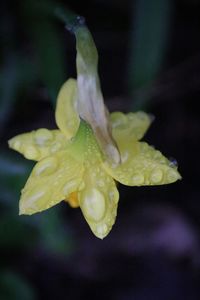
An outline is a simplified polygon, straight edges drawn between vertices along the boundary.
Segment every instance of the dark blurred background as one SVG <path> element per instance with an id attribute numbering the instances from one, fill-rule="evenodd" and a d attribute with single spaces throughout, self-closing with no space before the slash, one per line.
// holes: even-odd
<path id="1" fill-rule="evenodd" d="M 18 204 L 20 192 L 34 164 L 8 148 L 7 140 L 15 135 L 42 127 L 55 128 L 54 111 L 56 96 L 61 85 L 67 78 L 76 76 L 75 61 L 75 40 L 60 21 L 47 12 L 52 8 L 52 1 L 17 0 L 0 1 L 0 140 L 1 144 L 0 159 L 0 300 L 71 299 L 90 299 L 141 300 L 172 299 L 191 300 L 200 299 L 200 210 L 198 165 L 200 148 L 199 113 L 198 108 L 200 93 L 200 0 L 126 0 L 56 1 L 56 5 L 63 4 L 78 14 L 84 16 L 95 40 L 99 53 L 99 70 L 105 101 L 111 111 L 117 110 L 128 111 L 144 110 L 154 115 L 155 120 L 145 138 L 148 143 L 154 145 L 168 157 L 176 157 L 183 180 L 169 186 L 132 188 L 119 185 L 120 199 L 117 220 L 110 234 L 103 241 L 99 240 L 92 234 L 79 209 L 71 209 L 65 202 L 45 212 L 32 216 L 18 216 Z"/>

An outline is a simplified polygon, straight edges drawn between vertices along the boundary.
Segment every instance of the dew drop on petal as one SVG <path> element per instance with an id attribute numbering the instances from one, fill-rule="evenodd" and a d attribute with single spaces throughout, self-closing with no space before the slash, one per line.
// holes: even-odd
<path id="1" fill-rule="evenodd" d="M 105 203 L 104 195 L 96 189 L 95 188 L 91 190 L 83 193 L 82 197 L 82 207 L 81 205 L 84 214 L 86 217 L 87 218 L 93 221 L 97 222 L 101 220 L 104 217 L 105 211 L 106 206 Z"/>
<path id="2" fill-rule="evenodd" d="M 113 200 L 116 205 L 118 202 L 119 196 L 118 195 L 118 191 L 115 189 L 109 192 L 109 197 L 112 202 Z"/>
<path id="3" fill-rule="evenodd" d="M 178 165 L 178 163 L 176 159 L 172 157 L 170 157 L 169 160 L 169 166 L 172 167 L 177 167 Z"/>
<path id="4" fill-rule="evenodd" d="M 38 157 L 39 153 L 39 151 L 33 146 L 28 146 L 25 148 L 24 155 L 27 159 L 36 159 Z"/>
<path id="5" fill-rule="evenodd" d="M 66 196 L 71 193 L 75 191 L 77 187 L 77 180 L 75 179 L 73 180 L 71 180 L 66 183 L 63 188 L 63 192 L 65 196 L 66 194 Z"/>
<path id="6" fill-rule="evenodd" d="M 44 176 L 49 175 L 56 171 L 57 167 L 58 167 L 58 163 L 56 158 L 54 157 L 48 157 L 39 162 L 36 166 L 34 170 L 36 176 Z"/>
<path id="7" fill-rule="evenodd" d="M 47 201 L 45 200 L 48 199 L 48 195 L 51 193 L 45 190 L 46 189 L 39 190 L 36 188 L 26 193 L 23 193 L 22 191 L 22 201 L 20 201 L 20 214 L 31 214 L 38 211 L 41 211 L 43 206 L 42 200 L 42 198 L 44 199 L 43 201 Z M 44 197 L 45 195 L 45 198 Z"/>
<path id="8" fill-rule="evenodd" d="M 38 145 L 43 145 L 48 141 L 52 140 L 53 136 L 52 132 L 47 129 L 43 128 L 39 129 L 35 132 L 35 140 Z"/>
<path id="9" fill-rule="evenodd" d="M 156 169 L 152 171 L 150 175 L 150 179 L 151 183 L 155 184 L 161 182 L 161 181 L 163 178 L 163 171 L 160 169 Z"/>
<path id="10" fill-rule="evenodd" d="M 106 224 L 102 224 L 98 226 L 97 225 L 96 232 L 98 236 L 103 238 L 107 232 L 108 230 L 108 226 Z"/>
<path id="11" fill-rule="evenodd" d="M 127 150 L 126 152 L 125 152 L 121 155 L 121 159 L 122 163 L 126 162 L 129 156 L 129 154 Z"/>
<path id="12" fill-rule="evenodd" d="M 144 180 L 144 175 L 140 174 L 135 174 L 132 178 L 132 183 L 135 185 L 139 185 L 143 184 L 145 179 Z"/>

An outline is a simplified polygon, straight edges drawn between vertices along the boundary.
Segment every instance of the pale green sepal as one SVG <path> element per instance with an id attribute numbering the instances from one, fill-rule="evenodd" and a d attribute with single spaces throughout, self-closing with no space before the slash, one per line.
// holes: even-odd
<path id="1" fill-rule="evenodd" d="M 77 52 L 77 72 L 78 94 L 78 111 L 81 118 L 88 122 L 92 128 L 99 144 L 101 148 L 107 159 L 116 164 L 120 163 L 120 158 L 116 143 L 112 137 L 108 114 L 105 107 L 100 85 L 97 67 L 98 61 L 98 55 L 97 50 L 92 37 L 89 31 L 86 26 L 81 26 L 75 31 Z"/>

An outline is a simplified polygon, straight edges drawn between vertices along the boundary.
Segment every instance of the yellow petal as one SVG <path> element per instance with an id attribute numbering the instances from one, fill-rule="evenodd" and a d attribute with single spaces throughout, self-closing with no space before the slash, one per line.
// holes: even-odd
<path id="1" fill-rule="evenodd" d="M 65 136 L 58 130 L 50 130 L 43 128 L 27 133 L 21 134 L 14 137 L 8 141 L 9 145 L 9 147 L 17 151 L 25 156 L 25 158 L 38 161 L 54 153 L 55 152 L 62 150 L 66 148 L 67 142 Z"/>
<path id="2" fill-rule="evenodd" d="M 66 199 L 72 192 L 77 191 L 82 179 L 83 167 L 80 162 L 75 159 L 68 151 L 63 151 L 55 153 L 54 155 L 45 158 L 36 164 L 22 192 L 20 202 L 20 214 L 26 214 L 30 215 L 34 213 L 42 211 L 51 207 L 58 203 L 62 200 Z"/>
<path id="3" fill-rule="evenodd" d="M 77 87 L 76 80 L 72 79 L 70 79 L 66 82 L 65 82 L 63 86 L 62 86 L 58 96 L 56 110 L 55 116 L 57 125 L 63 133 L 67 138 L 68 139 L 72 138 L 76 133 L 78 129 L 80 121 L 79 116 L 77 110 Z"/>
<path id="4" fill-rule="evenodd" d="M 109 174 L 118 181 L 125 185 L 135 186 L 152 185 L 159 185 L 172 183 L 182 178 L 178 172 L 176 167 L 166 158 L 162 155 L 160 151 L 154 149 L 154 148 L 143 142 L 137 142 L 137 141 L 130 143 L 127 141 L 123 151 L 121 152 L 122 162 L 120 166 L 114 167 L 105 162 L 104 166 Z"/>
<path id="5" fill-rule="evenodd" d="M 144 135 L 148 129 L 152 121 L 152 117 L 149 115 L 141 111 L 134 113 L 131 112 L 127 114 L 125 114 L 121 112 L 112 112 L 110 116 L 111 118 L 112 134 L 115 140 L 119 142 L 119 143 L 118 147 L 122 149 L 125 141 L 128 139 L 129 141 L 132 140 L 140 140 Z"/>
<path id="6" fill-rule="evenodd" d="M 84 179 L 85 187 L 79 194 L 79 199 L 80 207 L 87 222 L 95 236 L 102 239 L 109 233 L 114 223 L 116 218 L 119 195 L 116 185 L 113 179 L 100 167 L 96 166 L 85 170 Z"/>

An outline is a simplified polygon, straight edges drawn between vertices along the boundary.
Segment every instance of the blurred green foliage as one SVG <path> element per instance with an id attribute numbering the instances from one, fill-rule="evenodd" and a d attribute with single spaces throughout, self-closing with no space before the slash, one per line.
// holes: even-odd
<path id="1" fill-rule="evenodd" d="M 24 98 L 28 89 L 35 87 L 36 89 L 39 80 L 46 86 L 50 101 L 55 105 L 57 94 L 60 87 L 67 77 L 67 71 L 65 68 L 65 46 L 58 27 L 58 23 L 55 18 L 41 11 L 41 7 L 34 1 L 27 0 L 25 1 L 19 1 L 19 6 L 14 14 L 10 7 L 10 3 L 5 4 L 1 13 L 0 24 L 2 40 L 0 52 L 0 128 L 1 141 L 0 164 L 0 251 L 4 255 L 0 257 L 0 299 L 5 300 L 13 299 L 27 300 L 37 299 L 33 288 L 25 277 L 16 272 L 9 262 L 10 254 L 23 253 L 27 255 L 37 248 L 42 249 L 53 255 L 62 256 L 66 256 L 70 254 L 73 248 L 72 237 L 66 221 L 64 222 L 59 207 L 46 212 L 42 215 L 34 216 L 32 218 L 24 216 L 18 217 L 18 203 L 20 196 L 20 192 L 32 169 L 34 163 L 26 160 L 18 154 L 8 150 L 6 142 L 7 136 L 7 127 L 15 111 L 16 103 L 21 97 Z M 23 32 L 26 36 L 26 43 L 21 44 L 17 38 L 19 28 L 16 25 L 16 23 L 23 27 Z M 27 52 L 27 45 L 32 50 Z"/>
<path id="2" fill-rule="evenodd" d="M 13 300 L 17 299 L 24 300 L 32 300 L 37 299 L 36 295 L 32 286 L 23 278 L 18 274 L 11 271 L 6 271 L 2 274 L 0 274 L 0 292 L 1 300 Z"/>
<path id="3" fill-rule="evenodd" d="M 36 59 L 38 68 L 38 74 L 41 79 L 47 88 L 50 98 L 55 106 L 55 104 L 58 92 L 62 83 L 66 80 L 67 74 L 65 67 L 64 46 L 62 43 L 61 34 L 58 28 L 58 25 L 55 18 L 53 19 L 51 14 L 48 13 L 48 8 L 52 5 L 52 1 L 44 1 L 41 3 L 37 1 L 28 0 L 21 2 L 22 6 L 23 18 L 28 26 L 29 33 L 33 44 L 34 51 L 36 55 Z M 45 11 L 45 6 L 47 11 Z"/>
<path id="4" fill-rule="evenodd" d="M 162 67 L 164 57 L 166 52 L 166 48 L 170 26 L 170 22 L 172 10 L 172 0 L 151 0 L 147 1 L 143 0 L 138 0 L 132 5 L 133 11 L 131 37 L 131 41 L 129 75 L 129 89 L 133 99 L 132 106 L 133 110 L 145 109 L 149 106 L 151 99 L 151 95 L 149 92 L 152 83 L 157 77 Z"/>

